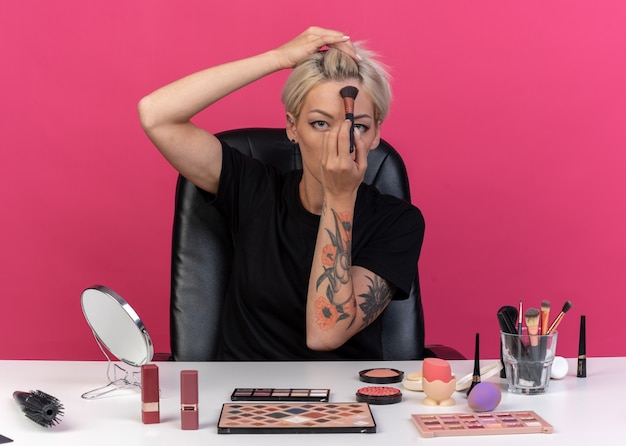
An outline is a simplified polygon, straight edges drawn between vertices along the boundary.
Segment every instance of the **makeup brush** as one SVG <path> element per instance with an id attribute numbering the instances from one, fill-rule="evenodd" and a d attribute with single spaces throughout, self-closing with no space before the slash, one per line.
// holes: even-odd
<path id="1" fill-rule="evenodd" d="M 57 398 L 39 390 L 29 392 L 17 391 L 13 393 L 14 400 L 18 403 L 26 417 L 43 427 L 50 427 L 60 422 L 60 418 L 63 414 L 63 406 Z"/>
<path id="2" fill-rule="evenodd" d="M 540 357 L 538 334 L 540 314 L 539 310 L 535 308 L 529 308 L 524 315 L 530 342 L 529 350 L 531 363 L 527 364 L 527 372 L 537 386 L 541 381 L 541 369 L 537 363 Z"/>
<path id="3" fill-rule="evenodd" d="M 540 313 L 539 309 L 533 308 L 529 308 L 524 315 L 527 328 L 530 340 L 531 347 L 536 347 L 538 344 L 538 329 Z"/>
<path id="4" fill-rule="evenodd" d="M 340 94 L 343 99 L 346 119 L 350 120 L 351 124 L 350 133 L 350 153 L 353 153 L 355 145 L 354 142 L 354 103 L 359 91 L 356 87 L 352 86 L 345 86 L 340 90 Z"/>
<path id="5" fill-rule="evenodd" d="M 570 301 L 566 301 L 563 306 L 561 311 L 556 318 L 549 327 L 546 334 L 552 334 L 558 327 L 558 326 L 561 322 L 566 312 L 570 310 L 572 306 L 572 302 Z"/>
<path id="6" fill-rule="evenodd" d="M 506 333 L 513 334 L 517 333 L 516 323 L 518 316 L 518 310 L 513 306 L 508 305 L 506 306 L 502 306 L 498 311 L 497 316 L 501 331 Z"/>
<path id="7" fill-rule="evenodd" d="M 508 305 L 500 307 L 497 313 L 497 316 L 500 327 L 501 332 L 509 334 L 517 334 L 516 322 L 518 318 L 518 311 L 516 307 Z M 500 360 L 502 364 L 502 368 L 500 371 L 500 378 L 506 378 L 506 370 L 504 366 L 503 356 L 502 349 L 502 338 L 500 341 Z"/>
<path id="8" fill-rule="evenodd" d="M 467 391 L 468 397 L 472 390 L 477 384 L 481 382 L 480 362 L 479 357 L 480 359 L 479 348 L 479 333 L 476 333 L 475 338 L 475 347 L 474 364 L 474 368 L 472 380 L 470 386 Z"/>
<path id="9" fill-rule="evenodd" d="M 518 327 L 517 325 L 518 331 L 518 333 L 521 337 L 523 325 L 523 307 L 522 300 L 521 298 L 519 303 L 518 322 Z"/>
<path id="10" fill-rule="evenodd" d="M 549 321 L 550 309 L 550 302 L 546 300 L 543 300 L 541 304 L 541 334 L 543 335 L 547 334 Z"/>

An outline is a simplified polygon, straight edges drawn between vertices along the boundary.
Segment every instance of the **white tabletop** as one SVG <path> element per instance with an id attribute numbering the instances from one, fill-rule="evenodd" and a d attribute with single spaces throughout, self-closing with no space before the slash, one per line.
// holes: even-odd
<path id="1" fill-rule="evenodd" d="M 368 385 L 358 380 L 358 371 L 375 367 L 392 367 L 408 373 L 422 369 L 420 361 L 396 362 L 206 363 L 159 362 L 161 397 L 161 424 L 142 425 L 140 393 L 136 391 L 98 400 L 82 400 L 81 394 L 107 383 L 106 362 L 22 361 L 0 361 L 0 407 L 1 411 L 0 434 L 13 439 L 15 445 L 173 445 L 241 445 L 245 444 L 274 445 L 288 444 L 317 445 L 321 442 L 395 446 L 420 444 L 473 445 L 532 444 L 567 445 L 594 442 L 601 445 L 623 444 L 623 435 L 626 431 L 626 405 L 623 400 L 626 371 L 626 358 L 590 358 L 587 365 L 588 378 L 575 378 L 575 360 L 569 360 L 570 372 L 563 380 L 552 381 L 546 395 L 534 396 L 508 394 L 503 388 L 502 400 L 496 411 L 533 410 L 555 427 L 553 434 L 527 434 L 466 437 L 422 438 L 409 416 L 416 413 L 472 412 L 463 393 L 454 393 L 456 405 L 447 408 L 427 407 L 422 404 L 424 393 L 408 391 L 398 384 L 404 395 L 403 401 L 395 405 L 371 406 L 378 428 L 375 434 L 217 434 L 216 427 L 222 404 L 228 402 L 235 387 L 330 388 L 332 402 L 355 402 L 355 391 Z M 58 398 L 65 405 L 65 414 L 60 424 L 50 429 L 42 428 L 26 418 L 12 398 L 13 391 L 39 389 Z M 196 431 L 181 431 L 180 424 L 179 372 L 186 369 L 198 370 L 200 386 L 200 429 Z M 470 373 L 473 365 L 471 361 L 451 361 L 452 369 L 457 377 Z M 500 384 L 498 376 L 489 380 Z M 482 367 L 494 361 L 483 360 Z"/>

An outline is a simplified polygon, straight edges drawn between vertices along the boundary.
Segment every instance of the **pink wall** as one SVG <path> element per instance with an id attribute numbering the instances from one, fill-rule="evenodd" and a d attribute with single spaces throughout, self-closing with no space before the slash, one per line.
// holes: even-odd
<path id="1" fill-rule="evenodd" d="M 512 0 L 360 2 L 356 4 L 323 0 L 307 6 L 284 0 L 221 2 L 195 0 L 175 2 L 161 0 L 89 2 L 74 0 L 59 2 L 26 0 L 0 3 L 0 134 L 2 139 L 0 245 L 2 309 L 0 313 L 0 358 L 100 359 L 78 304 L 81 291 L 92 284 L 103 283 L 123 295 L 143 318 L 159 351 L 168 351 L 169 248 L 175 175 L 141 132 L 135 104 L 147 92 L 190 71 L 268 49 L 314 24 L 341 29 L 380 52 L 393 71 L 395 99 L 382 135 L 399 149 L 407 161 L 415 203 L 425 212 L 427 231 L 421 265 L 428 342 L 446 343 L 471 356 L 474 332 L 481 332 L 483 357 L 498 355 L 496 308 L 523 299 L 529 307 L 549 298 L 557 310 L 567 298 L 575 303 L 560 329 L 559 354 L 576 356 L 578 316 L 588 314 L 589 356 L 626 355 L 626 348 L 619 331 L 625 311 L 626 229 L 626 35 L 623 24 L 626 8 L 624 1 Z M 222 102 L 197 120 L 213 131 L 242 126 L 280 126 L 283 118 L 278 91 L 286 73 L 277 74 Z"/>

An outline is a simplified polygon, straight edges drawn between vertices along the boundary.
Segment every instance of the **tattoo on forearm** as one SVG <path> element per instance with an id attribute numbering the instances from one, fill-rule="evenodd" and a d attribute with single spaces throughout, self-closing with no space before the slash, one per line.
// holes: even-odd
<path id="1" fill-rule="evenodd" d="M 352 233 L 352 213 L 338 213 L 332 208 L 334 228 L 325 228 L 331 242 L 323 247 L 321 261 L 324 272 L 316 280 L 316 290 L 326 283 L 325 296 L 319 296 L 316 300 L 316 324 L 323 329 L 332 328 L 336 322 L 347 319 L 351 319 L 347 328 L 353 325 L 356 315 L 356 298 L 352 289 L 349 296 L 341 301 L 337 301 L 337 295 L 343 286 L 350 283 L 351 271 Z"/>
<path id="2" fill-rule="evenodd" d="M 363 323 L 366 326 L 370 324 L 384 309 L 388 303 L 395 291 L 395 287 L 391 286 L 387 281 L 378 276 L 374 275 L 371 277 L 367 275 L 367 279 L 371 282 L 368 286 L 368 292 L 358 295 L 364 300 L 359 305 L 364 314 Z"/>

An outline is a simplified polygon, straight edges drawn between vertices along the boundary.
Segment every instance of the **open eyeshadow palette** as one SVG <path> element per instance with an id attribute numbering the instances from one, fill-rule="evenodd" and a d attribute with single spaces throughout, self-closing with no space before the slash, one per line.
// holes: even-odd
<path id="1" fill-rule="evenodd" d="M 310 401 L 325 402 L 329 400 L 330 389 L 311 389 L 301 388 L 297 389 L 281 388 L 236 388 L 231 395 L 231 401 L 297 401 Z"/>
<path id="2" fill-rule="evenodd" d="M 411 417 L 423 437 L 450 436 L 493 435 L 535 433 L 553 433 L 553 426 L 532 411 L 519 411 L 517 412 L 493 412 L 471 413 L 425 414 L 413 414 Z"/>
<path id="3" fill-rule="evenodd" d="M 312 403 L 229 403 L 223 404 L 218 424 L 218 433 L 223 434 L 304 433 L 376 433 L 376 425 L 368 404 L 356 402 L 338 403 L 324 403 L 314 402 Z"/>

